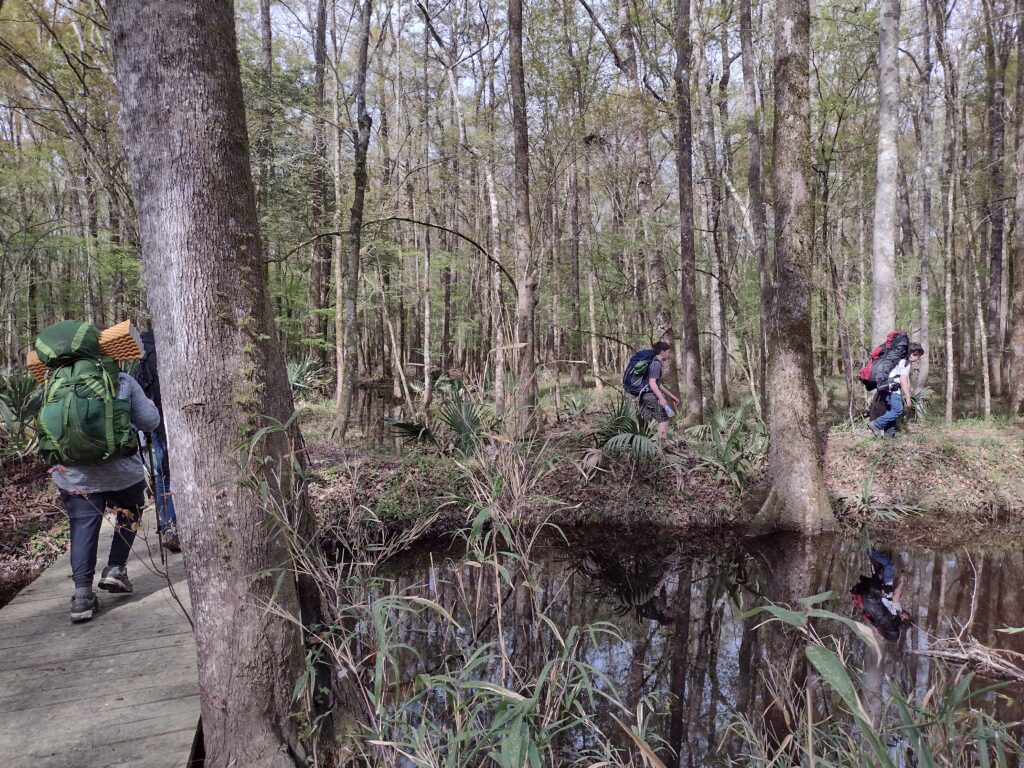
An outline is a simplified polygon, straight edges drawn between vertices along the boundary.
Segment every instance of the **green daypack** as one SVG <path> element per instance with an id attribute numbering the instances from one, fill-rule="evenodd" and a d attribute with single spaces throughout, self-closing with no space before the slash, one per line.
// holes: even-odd
<path id="1" fill-rule="evenodd" d="M 99 352 L 99 331 L 91 324 L 74 321 L 65 321 L 42 329 L 36 342 L 37 355 L 48 367 L 43 394 L 43 402 L 38 418 L 40 455 L 50 464 L 70 464 L 99 461 L 121 456 L 132 456 L 138 449 L 138 440 L 131 422 L 130 401 L 118 399 L 119 387 L 117 362 Z"/>

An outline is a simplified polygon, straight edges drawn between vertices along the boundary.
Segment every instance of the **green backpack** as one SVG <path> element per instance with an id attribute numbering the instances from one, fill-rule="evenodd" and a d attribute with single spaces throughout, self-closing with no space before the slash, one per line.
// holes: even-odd
<path id="1" fill-rule="evenodd" d="M 138 451 L 138 440 L 131 422 L 130 401 L 118 399 L 119 387 L 117 362 L 101 354 L 99 330 L 92 324 L 70 320 L 51 325 L 41 331 L 36 341 L 36 351 L 41 361 L 48 366 L 43 395 L 43 403 L 38 417 L 40 454 L 50 464 L 70 464 L 99 461 L 121 456 L 131 456 Z"/>

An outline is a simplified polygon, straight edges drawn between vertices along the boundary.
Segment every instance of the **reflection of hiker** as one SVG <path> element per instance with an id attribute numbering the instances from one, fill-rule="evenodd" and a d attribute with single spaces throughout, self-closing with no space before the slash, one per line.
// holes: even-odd
<path id="1" fill-rule="evenodd" d="M 160 425 L 151 435 L 154 455 L 153 464 L 153 478 L 154 488 L 157 495 L 158 533 L 162 546 L 173 552 L 180 552 L 180 547 L 173 496 L 171 489 L 167 436 L 164 424 L 154 333 L 150 330 L 141 334 L 144 350 L 144 356 L 133 375 L 149 399 L 153 401 L 160 413 Z"/>
<path id="2" fill-rule="evenodd" d="M 667 562 L 658 562 L 640 557 L 634 558 L 627 569 L 617 557 L 594 549 L 586 552 L 579 565 L 580 571 L 602 582 L 603 592 L 619 603 L 622 613 L 633 611 L 638 621 L 646 619 L 666 625 L 674 621 L 674 610 L 668 605 L 667 584 L 669 577 L 679 570 L 678 564 Z"/>
<path id="3" fill-rule="evenodd" d="M 75 591 L 71 601 L 71 621 L 88 621 L 100 607 L 92 588 L 101 526 L 105 509 L 116 511 L 117 524 L 106 565 L 97 586 L 113 593 L 129 593 L 134 590 L 127 574 L 127 563 L 144 503 L 145 478 L 135 430 L 151 431 L 159 425 L 159 412 L 132 377 L 118 371 L 116 362 L 99 351 L 99 331 L 91 324 L 67 321 L 44 328 L 36 342 L 37 355 L 48 368 L 39 423 L 39 450 L 52 466 L 51 472 L 70 520 L 71 561 Z"/>
<path id="4" fill-rule="evenodd" d="M 865 620 L 875 628 L 883 638 L 894 642 L 899 640 L 901 631 L 910 621 L 910 613 L 902 608 L 900 596 L 902 585 L 895 585 L 895 566 L 891 558 L 870 547 L 868 554 L 873 566 L 873 572 L 871 576 L 860 575 L 858 582 L 850 591 L 863 613 Z"/>
<path id="5" fill-rule="evenodd" d="M 877 436 L 895 437 L 899 419 L 905 410 L 912 407 L 912 401 L 909 378 L 911 365 L 919 361 L 924 352 L 922 345 L 914 343 L 909 345 L 907 356 L 898 360 L 889 373 L 887 379 L 878 385 L 875 400 L 878 405 L 873 407 L 872 412 L 873 420 L 869 422 L 869 428 Z M 874 416 L 883 402 L 886 410 L 879 416 Z"/>
<path id="6" fill-rule="evenodd" d="M 668 403 L 669 399 L 678 406 L 680 402 L 679 398 L 665 388 L 661 382 L 665 362 L 670 357 L 671 347 L 667 342 L 659 341 L 653 345 L 653 349 L 639 351 L 631 358 L 625 372 L 623 381 L 626 391 L 638 398 L 638 407 L 642 417 L 657 424 L 657 435 L 662 438 L 667 436 L 668 422 L 674 415 L 674 411 Z"/>

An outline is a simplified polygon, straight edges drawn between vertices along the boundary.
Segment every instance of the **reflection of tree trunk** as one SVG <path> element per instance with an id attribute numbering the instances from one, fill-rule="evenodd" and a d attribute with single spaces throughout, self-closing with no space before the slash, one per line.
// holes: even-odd
<path id="1" fill-rule="evenodd" d="M 799 599 L 814 594 L 819 584 L 823 565 L 821 555 L 834 550 L 834 538 L 830 536 L 810 537 L 790 535 L 776 535 L 756 541 L 753 549 L 765 563 L 763 571 L 766 575 L 766 595 L 772 602 L 787 605 L 795 605 Z M 796 629 L 777 621 L 763 627 L 762 644 L 766 669 L 771 669 L 777 683 L 771 699 L 765 701 L 764 720 L 769 741 L 777 746 L 785 739 L 794 723 L 786 713 L 803 708 L 800 702 L 807 672 L 804 650 L 807 641 Z"/>
<path id="2" fill-rule="evenodd" d="M 686 565 L 679 575 L 679 581 L 675 599 L 676 610 L 675 629 L 673 636 L 669 689 L 672 696 L 669 715 L 669 745 L 676 753 L 675 768 L 682 768 L 684 754 L 683 741 L 687 738 L 688 728 L 688 721 L 685 715 L 686 690 L 686 678 L 689 662 L 689 649 L 691 606 L 691 587 L 693 580 L 693 561 L 687 561 Z"/>
<path id="3" fill-rule="evenodd" d="M 757 616 L 751 616 L 743 620 L 741 639 L 738 657 L 738 673 L 737 696 L 735 704 L 737 710 L 740 714 L 749 715 L 757 682 L 754 678 L 755 664 L 755 656 L 759 651 L 757 626 L 759 622 Z M 755 600 L 751 599 L 743 606 L 746 611 L 754 607 Z"/>

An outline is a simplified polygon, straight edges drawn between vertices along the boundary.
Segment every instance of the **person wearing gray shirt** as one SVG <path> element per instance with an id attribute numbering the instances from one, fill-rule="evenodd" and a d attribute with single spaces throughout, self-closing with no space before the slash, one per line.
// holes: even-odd
<path id="1" fill-rule="evenodd" d="M 116 527 L 107 562 L 97 586 L 112 593 L 131 593 L 133 588 L 127 574 L 127 563 L 145 501 L 145 475 L 141 456 L 137 453 L 131 456 L 116 457 L 102 461 L 53 466 L 50 470 L 69 518 L 72 573 L 76 592 L 72 598 L 71 618 L 73 622 L 88 621 L 99 609 L 99 602 L 93 590 L 100 530 L 105 509 L 116 511 Z M 149 432 L 157 428 L 161 420 L 157 408 L 146 396 L 137 382 L 125 373 L 119 373 L 118 399 L 129 400 L 132 424 L 136 429 Z"/>

